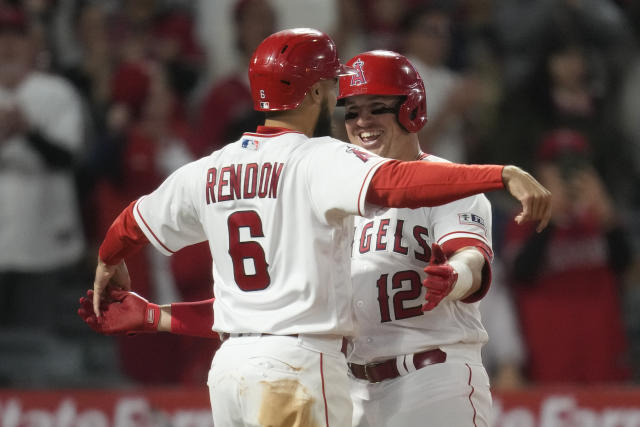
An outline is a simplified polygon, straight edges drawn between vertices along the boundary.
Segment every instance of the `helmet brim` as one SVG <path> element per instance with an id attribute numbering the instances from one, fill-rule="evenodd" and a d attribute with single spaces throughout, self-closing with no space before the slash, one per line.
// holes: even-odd
<path id="1" fill-rule="evenodd" d="M 353 75 L 357 74 L 357 70 L 354 68 L 350 66 L 344 64 L 340 64 L 340 65 L 336 71 L 336 77 L 344 76 L 349 75 Z"/>

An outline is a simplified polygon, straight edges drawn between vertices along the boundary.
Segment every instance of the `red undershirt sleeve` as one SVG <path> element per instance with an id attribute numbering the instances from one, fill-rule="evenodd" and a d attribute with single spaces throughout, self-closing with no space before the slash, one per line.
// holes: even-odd
<path id="1" fill-rule="evenodd" d="M 99 258 L 108 265 L 115 265 L 125 258 L 136 252 L 150 242 L 139 227 L 133 215 L 133 208 L 136 202 L 134 200 L 128 207 L 123 210 L 110 227 L 99 249 Z"/>
<path id="2" fill-rule="evenodd" d="M 502 172 L 504 166 L 498 165 L 463 165 L 459 164 L 416 161 L 405 162 L 396 160 L 392 160 L 381 165 L 374 173 L 366 195 L 366 202 L 379 206 L 401 208 L 413 208 L 442 205 L 458 199 L 492 190 L 503 189 Z"/>
<path id="3" fill-rule="evenodd" d="M 214 319 L 213 305 L 214 299 L 210 299 L 202 301 L 171 304 L 171 332 L 175 334 L 186 335 L 208 338 L 219 338 L 218 333 L 211 330 Z"/>

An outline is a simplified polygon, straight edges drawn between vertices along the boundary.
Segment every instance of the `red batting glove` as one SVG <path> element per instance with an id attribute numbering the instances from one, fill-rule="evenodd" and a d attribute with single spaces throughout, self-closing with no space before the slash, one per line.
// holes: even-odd
<path id="1" fill-rule="evenodd" d="M 83 319 L 88 326 L 98 333 L 109 335 L 132 334 L 143 332 L 157 332 L 160 315 L 160 309 L 158 305 L 149 302 L 134 292 L 119 290 L 110 290 L 108 294 L 108 300 L 101 303 L 102 316 L 98 319 L 93 312 L 93 290 L 87 290 L 87 297 L 80 298 L 79 303 L 78 315 Z"/>
<path id="2" fill-rule="evenodd" d="M 454 270 L 452 266 L 448 264 L 447 259 L 441 247 L 437 244 L 433 242 L 431 250 L 431 255 L 428 266 L 423 270 L 427 273 L 427 277 L 423 282 L 423 286 L 428 289 L 425 298 L 426 302 L 422 307 L 422 311 L 429 311 L 436 307 L 452 290 L 457 280 L 458 275 Z"/>

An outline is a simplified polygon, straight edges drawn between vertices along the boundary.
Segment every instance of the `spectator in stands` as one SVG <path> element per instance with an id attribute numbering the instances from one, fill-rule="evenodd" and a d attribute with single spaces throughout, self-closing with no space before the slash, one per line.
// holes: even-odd
<path id="1" fill-rule="evenodd" d="M 336 20 L 334 28 L 331 33 L 342 58 L 350 58 L 362 52 L 369 50 L 366 38 L 367 33 L 365 32 L 366 18 L 362 12 L 361 0 L 335 0 L 336 15 Z"/>
<path id="2" fill-rule="evenodd" d="M 29 26 L 21 9 L 1 4 L 0 9 L 0 201 L 0 314 L 4 325 L 30 325 L 36 328 L 50 328 L 55 316 L 52 311 L 56 293 L 74 271 L 82 257 L 85 245 L 80 218 L 74 178 L 75 160 L 82 151 L 83 124 L 80 101 L 77 94 L 67 82 L 58 76 L 41 73 L 33 69 L 35 51 L 31 42 Z"/>
<path id="3" fill-rule="evenodd" d="M 513 0 L 496 0 L 493 8 L 495 28 L 504 50 L 505 58 L 504 79 L 509 90 L 516 90 L 536 75 L 538 64 L 542 62 L 550 46 L 561 40 L 572 39 L 575 43 L 589 46 L 589 51 L 597 51 L 603 58 L 604 63 L 613 64 L 617 67 L 623 66 L 626 60 L 623 54 L 633 38 L 627 21 L 619 6 L 612 0 L 569 0 L 547 1 Z"/>
<path id="4" fill-rule="evenodd" d="M 255 49 L 261 41 L 275 31 L 276 19 L 274 10 L 268 0 L 238 0 L 233 9 L 233 14 L 235 45 L 242 59 L 238 68 L 216 83 L 205 96 L 198 114 L 195 135 L 198 156 L 208 153 L 235 139 L 246 129 L 254 128 L 263 121 L 263 116 L 253 110 L 253 106 L 247 72 L 248 62 Z"/>
<path id="5" fill-rule="evenodd" d="M 533 169 L 537 143 L 549 129 L 568 127 L 579 131 L 585 135 L 589 143 L 594 166 L 604 181 L 615 200 L 621 200 L 628 187 L 628 171 L 631 170 L 629 148 L 621 134 L 612 104 L 614 94 L 601 84 L 603 76 L 598 72 L 598 53 L 574 41 L 562 39 L 553 44 L 535 74 L 526 87 L 514 92 L 507 93 L 501 109 L 501 119 L 485 151 L 491 154 L 491 159 L 496 162 L 505 161 Z"/>
<path id="6" fill-rule="evenodd" d="M 404 33 L 403 43 L 405 54 L 423 77 L 427 94 L 427 108 L 429 119 L 420 136 L 422 150 L 461 163 L 467 162 L 467 153 L 465 129 L 465 116 L 479 102 L 479 82 L 474 78 L 463 76 L 452 70 L 447 64 L 451 50 L 452 20 L 446 8 L 430 6 L 410 9 L 401 28 Z"/>
<path id="7" fill-rule="evenodd" d="M 562 382 L 593 383 L 621 381 L 629 378 L 627 343 L 622 318 L 620 300 L 620 280 L 630 261 L 630 247 L 616 208 L 591 162 L 588 142 L 583 134 L 571 129 L 556 129 L 544 137 L 537 153 L 537 175 L 554 196 L 552 223 L 539 235 L 526 227 L 509 227 L 506 234 L 504 252 L 507 264 L 511 266 L 510 279 L 515 295 L 523 335 L 528 354 L 527 371 L 530 380 L 536 383 L 558 383 Z"/>
<path id="8" fill-rule="evenodd" d="M 415 1 L 411 0 L 366 0 L 360 1 L 361 13 L 365 24 L 364 29 L 367 41 L 368 49 L 382 49 L 396 51 L 400 51 L 402 45 L 401 34 L 404 16 Z"/>
<path id="9" fill-rule="evenodd" d="M 122 123 L 112 123 L 112 133 L 103 142 L 102 161 L 115 167 L 112 172 L 101 179 L 95 189 L 95 218 L 99 235 L 104 235 L 116 210 L 124 208 L 129 201 L 147 193 L 158 185 L 173 171 L 194 158 L 188 142 L 189 126 L 179 107 L 179 98 L 172 87 L 161 63 L 145 62 L 146 67 L 134 66 L 123 68 L 115 76 L 112 89 L 113 107 L 129 117 Z M 154 337 L 120 338 L 119 345 L 122 367 L 129 377 L 140 382 L 151 384 L 185 382 L 201 382 L 209 368 L 211 355 L 218 343 L 194 338 L 172 336 Z M 128 267 L 137 278 L 136 287 L 141 295 L 165 301 L 210 298 L 212 288 L 210 271 L 211 259 L 205 243 L 193 248 L 171 260 L 151 251 L 142 251 L 133 256 Z M 171 353 L 161 349 L 174 348 Z"/>

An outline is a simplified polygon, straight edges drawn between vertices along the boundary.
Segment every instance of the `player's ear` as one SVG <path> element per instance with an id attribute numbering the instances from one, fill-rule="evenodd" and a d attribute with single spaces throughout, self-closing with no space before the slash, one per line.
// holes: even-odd
<path id="1" fill-rule="evenodd" d="M 313 103 L 317 103 L 319 104 L 322 102 L 324 89 L 320 80 L 312 85 L 309 91 L 309 95 Z"/>

